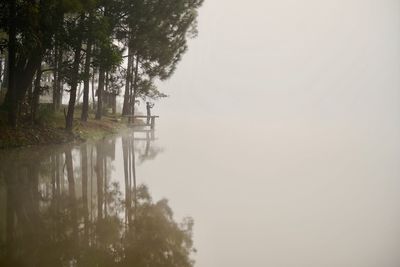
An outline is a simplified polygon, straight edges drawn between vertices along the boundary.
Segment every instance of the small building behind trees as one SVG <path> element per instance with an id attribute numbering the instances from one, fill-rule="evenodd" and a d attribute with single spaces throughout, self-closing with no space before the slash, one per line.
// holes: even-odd
<path id="1" fill-rule="evenodd" d="M 103 91 L 103 104 L 105 109 L 113 111 L 112 112 L 112 114 L 114 114 L 116 113 L 117 101 L 117 97 L 119 94 L 118 92 L 112 91 Z"/>

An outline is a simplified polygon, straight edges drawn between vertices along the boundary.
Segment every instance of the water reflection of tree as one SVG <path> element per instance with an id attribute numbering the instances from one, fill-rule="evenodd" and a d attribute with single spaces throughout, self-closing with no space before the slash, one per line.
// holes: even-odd
<path id="1" fill-rule="evenodd" d="M 166 200 L 156 202 L 152 200 L 146 187 L 136 185 L 135 156 L 135 144 L 132 137 L 123 137 L 123 149 L 125 184 L 125 194 L 121 193 L 119 184 L 109 182 L 109 171 L 115 158 L 115 141 L 105 140 L 94 145 L 86 144 L 79 147 L 66 146 L 42 149 L 38 148 L 11 152 L 6 154 L 0 154 L 0 201 L 0 216 L 0 226 L 4 226 L 0 231 L 0 266 L 183 266 L 193 266 L 190 256 L 192 251 L 191 235 L 193 220 L 187 219 L 179 225 L 174 221 L 171 210 Z"/>

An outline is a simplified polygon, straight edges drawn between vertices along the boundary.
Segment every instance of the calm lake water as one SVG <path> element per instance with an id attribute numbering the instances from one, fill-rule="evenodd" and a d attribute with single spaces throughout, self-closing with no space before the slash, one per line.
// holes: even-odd
<path id="1" fill-rule="evenodd" d="M 112 266 L 111 262 L 119 262 L 124 252 L 132 256 L 130 266 L 157 266 L 157 252 L 162 251 L 165 240 L 174 240 L 182 246 L 191 246 L 183 241 L 190 233 L 192 218 L 194 222 L 193 235 L 196 266 L 305 266 L 358 266 L 400 266 L 400 187 L 399 142 L 396 138 L 398 132 L 380 135 L 375 127 L 350 126 L 342 129 L 322 124 L 309 127 L 297 125 L 294 133 L 288 124 L 256 126 L 250 120 L 239 125 L 226 121 L 222 124 L 209 118 L 197 121 L 160 119 L 155 134 L 129 131 L 94 143 L 20 149 L 1 152 L 0 217 L 1 257 L 21 264 L 16 266 Z M 141 238 L 131 240 L 126 237 L 131 225 L 141 225 L 134 227 Z M 180 228 L 173 228 L 174 221 L 185 222 Z M 183 264 L 172 263 L 164 266 L 188 266 Z M 181 229 L 185 234 L 178 236 L 176 229 Z M 170 218 L 169 208 L 174 212 Z M 168 203 L 159 200 L 167 198 Z"/>

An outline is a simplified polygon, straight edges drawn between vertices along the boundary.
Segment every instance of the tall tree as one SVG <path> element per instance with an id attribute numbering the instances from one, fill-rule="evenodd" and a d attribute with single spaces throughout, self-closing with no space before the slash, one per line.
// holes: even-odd
<path id="1" fill-rule="evenodd" d="M 70 76 L 70 97 L 68 107 L 68 111 L 66 115 L 66 124 L 65 128 L 69 131 L 72 131 L 74 115 L 76 99 L 77 90 L 79 79 L 79 69 L 81 60 L 82 42 L 83 38 L 82 31 L 84 16 L 82 13 L 76 26 L 73 26 L 74 28 L 72 36 L 76 39 L 73 38 L 73 45 L 72 45 L 74 53 L 73 62 L 71 71 Z"/>
<path id="2" fill-rule="evenodd" d="M 131 94 L 125 94 L 128 102 L 133 106 L 137 97 L 151 96 L 160 97 L 165 95 L 155 93 L 157 91 L 154 85 L 154 79 L 164 80 L 170 77 L 175 70 L 178 63 L 187 49 L 187 38 L 195 37 L 197 33 L 197 10 L 202 4 L 204 0 L 146 1 L 136 0 L 128 7 L 131 8 L 126 20 L 129 30 L 127 33 L 129 52 L 128 56 L 133 58 L 135 66 L 132 68 L 133 82 L 131 86 Z"/>
<path id="3" fill-rule="evenodd" d="M 0 20 L 7 18 L 9 27 L 4 30 L 9 36 L 8 47 L 8 51 L 11 52 L 9 68 L 9 75 L 14 78 L 7 91 L 3 105 L 9 112 L 9 116 L 10 124 L 15 124 L 17 120 L 18 110 L 24 99 L 28 90 L 31 86 L 35 74 L 41 65 L 44 55 L 53 48 L 54 38 L 55 32 L 60 29 L 57 27 L 60 15 L 70 12 L 75 12 L 82 8 L 83 4 L 86 0 L 77 0 L 55 1 L 51 0 L 31 1 L 22 1 L 8 0 L 8 13 L 4 16 L 4 9 L 0 9 Z"/>
<path id="4" fill-rule="evenodd" d="M 86 55 L 84 69 L 84 81 L 83 96 L 83 100 L 81 118 L 82 121 L 87 121 L 88 119 L 89 107 L 89 95 L 90 73 L 90 68 L 92 57 L 92 50 L 93 42 L 92 29 L 93 13 L 92 10 L 89 14 L 87 29 L 86 33 L 88 37 L 87 36 L 86 49 Z"/>
<path id="5" fill-rule="evenodd" d="M 103 10 L 101 19 L 98 23 L 98 40 L 97 45 L 99 49 L 95 60 L 99 68 L 99 77 L 97 95 L 98 99 L 96 115 L 96 119 L 101 119 L 103 112 L 103 103 L 104 89 L 106 81 L 106 72 L 112 72 L 122 61 L 122 50 L 113 42 L 116 40 L 115 29 L 121 23 L 119 18 L 121 15 L 122 10 L 120 6 L 120 2 L 117 0 L 102 1 Z"/>
<path id="6" fill-rule="evenodd" d="M 62 83 L 63 79 L 62 75 L 63 71 L 63 56 L 65 48 L 65 43 L 64 36 L 66 35 L 64 29 L 64 14 L 61 2 L 56 5 L 55 11 L 57 15 L 54 26 L 56 30 L 54 37 L 54 46 L 53 48 L 54 52 L 53 73 L 54 78 L 53 85 L 53 110 L 57 111 L 61 108 L 63 88 Z"/>

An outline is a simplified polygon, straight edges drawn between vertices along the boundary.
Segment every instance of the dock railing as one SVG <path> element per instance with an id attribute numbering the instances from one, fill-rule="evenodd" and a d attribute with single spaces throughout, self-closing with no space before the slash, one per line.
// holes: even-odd
<path id="1" fill-rule="evenodd" d="M 159 116 L 153 115 L 149 116 L 143 115 L 125 115 L 123 116 L 128 118 L 128 123 L 130 123 L 132 122 L 134 126 L 136 126 L 134 123 L 135 119 L 145 119 L 147 120 L 145 124 L 137 124 L 137 126 L 150 126 L 150 129 L 153 130 L 155 129 L 155 119 L 158 118 L 159 118 Z M 148 122 L 149 121 L 151 122 Z"/>

